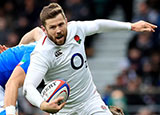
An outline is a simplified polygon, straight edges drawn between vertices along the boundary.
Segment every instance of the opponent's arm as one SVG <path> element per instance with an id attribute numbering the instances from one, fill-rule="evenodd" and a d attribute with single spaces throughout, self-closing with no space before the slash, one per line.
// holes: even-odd
<path id="1" fill-rule="evenodd" d="M 44 36 L 44 33 L 40 27 L 37 27 L 35 28 L 29 32 L 24 35 L 19 43 L 19 45 L 22 44 L 27 44 L 32 42 L 37 41 Z"/>
<path id="2" fill-rule="evenodd" d="M 85 34 L 86 36 L 91 35 L 97 33 L 101 33 L 115 31 L 130 30 L 138 32 L 152 32 L 156 31 L 153 29 L 157 28 L 157 26 L 144 21 L 140 21 L 133 23 L 123 22 L 110 20 L 100 19 L 96 19 L 98 20 L 90 21 L 85 21 L 81 23 L 80 21 L 80 26 Z"/>
<path id="3" fill-rule="evenodd" d="M 16 66 L 16 67 L 13 72 L 7 83 L 5 87 L 5 101 L 4 103 L 6 111 L 6 115 L 15 115 L 16 111 L 15 106 L 16 106 L 16 102 L 18 94 L 18 88 L 22 87 L 25 77 L 25 73 L 23 69 L 19 66 Z"/>

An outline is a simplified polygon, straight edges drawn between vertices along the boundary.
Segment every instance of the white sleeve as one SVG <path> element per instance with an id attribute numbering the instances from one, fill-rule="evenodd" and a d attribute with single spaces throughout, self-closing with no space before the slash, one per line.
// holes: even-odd
<path id="1" fill-rule="evenodd" d="M 98 19 L 93 21 L 88 21 L 80 22 L 79 20 L 80 27 L 86 36 L 93 35 L 91 34 L 106 32 L 115 31 L 130 30 L 131 30 L 131 23 L 127 22 L 123 22 L 110 20 L 101 19 Z"/>
<path id="2" fill-rule="evenodd" d="M 48 64 L 47 66 L 46 62 L 41 55 L 37 53 L 38 54 L 35 54 L 31 55 L 31 59 L 29 67 L 27 73 L 24 83 L 23 88 L 23 93 L 25 97 L 26 97 L 29 102 L 35 106 L 40 108 L 41 103 L 45 100 L 41 97 L 41 96 L 38 90 L 36 89 L 37 87 L 40 83 L 44 77 L 48 69 Z"/>

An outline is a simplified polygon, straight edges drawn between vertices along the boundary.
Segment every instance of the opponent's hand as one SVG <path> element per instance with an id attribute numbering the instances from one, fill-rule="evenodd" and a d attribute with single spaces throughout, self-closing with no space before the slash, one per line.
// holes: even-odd
<path id="1" fill-rule="evenodd" d="M 9 49 L 4 45 L 0 45 L 0 53 L 1 53 L 6 50 Z"/>
<path id="2" fill-rule="evenodd" d="M 157 26 L 147 22 L 143 21 L 137 21 L 139 22 L 131 23 L 131 30 L 138 32 L 155 32 L 155 30 L 157 27 Z"/>
<path id="3" fill-rule="evenodd" d="M 41 103 L 40 108 L 42 110 L 49 113 L 56 113 L 63 108 L 66 103 L 67 102 L 62 103 L 59 105 L 58 103 L 64 99 L 63 97 L 59 97 L 53 101 L 49 102 L 45 102 L 45 101 Z"/>
<path id="4" fill-rule="evenodd" d="M 124 115 L 123 110 L 120 108 L 116 106 L 109 106 L 109 108 L 112 114 L 115 115 Z"/>

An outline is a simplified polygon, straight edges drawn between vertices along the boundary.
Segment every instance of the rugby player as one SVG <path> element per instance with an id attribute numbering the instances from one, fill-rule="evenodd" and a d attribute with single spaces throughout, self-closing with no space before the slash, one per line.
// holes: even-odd
<path id="1" fill-rule="evenodd" d="M 105 105 L 96 89 L 96 87 L 92 79 L 92 75 L 88 66 L 84 45 L 85 37 L 86 36 L 92 35 L 96 33 L 100 33 L 112 31 L 120 31 L 125 30 L 126 32 L 131 31 L 143 32 L 145 31 L 150 32 L 154 32 L 157 26 L 144 21 L 140 21 L 133 23 L 121 22 L 103 19 L 99 19 L 92 21 L 72 21 L 68 23 L 65 15 L 61 7 L 56 3 L 52 3 L 43 8 L 40 14 L 40 18 L 43 25 L 43 29 L 47 36 L 42 39 L 40 39 L 35 48 L 31 56 L 31 60 L 26 77 L 23 88 L 23 93 L 30 103 L 44 111 L 51 113 L 55 113 L 58 115 L 68 114 L 69 115 L 112 115 L 107 105 Z M 65 106 L 58 112 L 54 109 L 54 105 L 50 102 L 49 103 L 45 102 L 36 88 L 40 83 L 43 78 L 46 84 L 56 79 L 61 79 L 65 80 L 69 83 L 71 90 L 69 98 Z"/>
<path id="2" fill-rule="evenodd" d="M 12 100 L 13 102 L 12 105 L 13 108 L 14 106 L 14 110 L 15 110 L 16 100 L 13 100 L 16 96 L 17 98 L 18 90 L 17 86 L 18 87 L 21 87 L 24 81 L 26 72 L 29 65 L 30 59 L 30 54 L 33 50 L 35 47 L 35 43 L 31 44 L 18 46 L 12 48 L 8 48 L 7 50 L 2 52 L 0 55 L 0 90 L 0 108 L 2 109 L 4 105 L 4 97 L 5 93 L 10 95 L 10 99 L 9 97 L 6 101 L 6 106 L 8 105 L 8 101 Z M 6 110 L 8 110 L 8 107 L 6 107 Z M 16 92 L 17 92 L 17 93 L 13 93 Z M 14 112 L 15 115 L 15 111 Z"/>

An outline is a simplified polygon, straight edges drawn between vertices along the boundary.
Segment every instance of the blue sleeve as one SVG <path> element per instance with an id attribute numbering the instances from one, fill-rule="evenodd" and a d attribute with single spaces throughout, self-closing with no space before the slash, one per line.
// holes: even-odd
<path id="1" fill-rule="evenodd" d="M 31 52 L 28 52 L 24 54 L 19 64 L 17 65 L 21 67 L 22 67 L 22 68 L 25 72 L 26 73 L 27 73 L 28 67 L 30 63 L 30 56 Z"/>
<path id="2" fill-rule="evenodd" d="M 6 111 L 4 110 L 0 112 L 0 115 L 6 115 Z"/>

